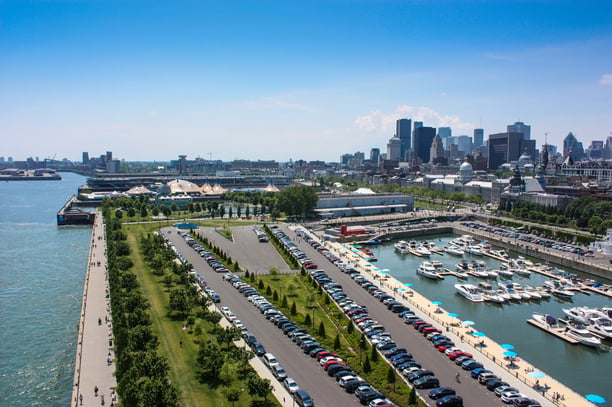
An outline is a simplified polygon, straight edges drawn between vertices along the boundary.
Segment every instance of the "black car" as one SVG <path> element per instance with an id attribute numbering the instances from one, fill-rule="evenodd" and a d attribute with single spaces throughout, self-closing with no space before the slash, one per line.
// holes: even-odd
<path id="1" fill-rule="evenodd" d="M 257 356 L 261 356 L 265 354 L 266 352 L 265 348 L 258 342 L 257 342 L 252 345 L 252 348 L 254 352 Z"/>
<path id="2" fill-rule="evenodd" d="M 441 407 L 462 407 L 463 405 L 463 401 L 461 397 L 454 395 L 450 395 L 441 398 L 437 400 L 436 405 L 436 406 Z"/>
<path id="3" fill-rule="evenodd" d="M 413 385 L 418 389 L 437 388 L 440 384 L 438 379 L 434 376 L 427 376 L 419 378 L 413 381 Z"/>
<path id="4" fill-rule="evenodd" d="M 439 387 L 439 388 L 431 390 L 428 394 L 431 399 L 435 400 L 451 395 L 456 395 L 456 391 L 453 388 L 449 387 Z"/>
<path id="5" fill-rule="evenodd" d="M 367 391 L 363 392 L 359 395 L 359 400 L 362 405 L 366 405 L 371 401 L 378 398 L 384 399 L 385 395 L 373 389 Z"/>
<path id="6" fill-rule="evenodd" d="M 407 376 L 407 380 L 412 383 L 418 379 L 428 376 L 434 376 L 434 374 L 432 371 L 425 369 L 420 369 L 420 370 L 412 372 Z"/>

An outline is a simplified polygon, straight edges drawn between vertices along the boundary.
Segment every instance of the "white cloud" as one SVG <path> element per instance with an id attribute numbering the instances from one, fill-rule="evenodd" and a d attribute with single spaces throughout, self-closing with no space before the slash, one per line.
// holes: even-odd
<path id="1" fill-rule="evenodd" d="M 599 82 L 603 85 L 612 85 L 612 74 L 603 74 Z"/>
<path id="2" fill-rule="evenodd" d="M 451 127 L 453 130 L 453 134 L 471 134 L 471 130 L 475 127 L 473 124 L 462 121 L 459 116 L 455 115 L 442 114 L 428 107 L 416 106 L 400 105 L 391 113 L 385 113 L 379 110 L 372 111 L 368 114 L 357 117 L 354 122 L 357 131 L 391 137 L 395 133 L 396 125 L 396 121 L 401 118 L 409 118 L 415 121 L 422 121 L 425 126 L 438 127 Z"/>

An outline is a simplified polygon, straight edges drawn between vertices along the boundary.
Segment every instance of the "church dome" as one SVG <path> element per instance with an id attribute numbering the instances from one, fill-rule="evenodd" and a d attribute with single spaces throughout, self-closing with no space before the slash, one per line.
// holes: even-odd
<path id="1" fill-rule="evenodd" d="M 532 160 L 530 155 L 526 152 L 524 152 L 519 158 L 519 162 L 530 162 Z"/>
<path id="2" fill-rule="evenodd" d="M 459 168 L 460 171 L 471 171 L 473 168 L 471 164 L 467 161 L 464 161 Z"/>

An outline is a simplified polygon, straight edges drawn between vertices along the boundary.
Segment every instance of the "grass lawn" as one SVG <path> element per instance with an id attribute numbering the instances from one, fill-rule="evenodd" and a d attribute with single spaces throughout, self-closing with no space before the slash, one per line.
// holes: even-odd
<path id="1" fill-rule="evenodd" d="M 163 277 L 157 276 L 152 273 L 146 264 L 139 249 L 139 238 L 144 234 L 156 230 L 156 226 L 149 224 L 123 225 L 123 230 L 127 235 L 135 271 L 141 289 L 151 305 L 150 312 L 154 330 L 160 341 L 159 352 L 167 358 L 170 368 L 169 378 L 179 391 L 181 405 L 190 407 L 231 406 L 230 402 L 226 401 L 224 392 L 227 387 L 219 386 L 214 388 L 206 384 L 200 383 L 197 377 L 198 369 L 196 363 L 199 350 L 199 343 L 207 339 L 207 328 L 210 329 L 209 323 L 200 320 L 195 323 L 203 327 L 203 333 L 198 336 L 193 333 L 191 329 L 183 329 L 184 321 L 172 319 L 168 314 L 169 290 L 162 282 Z M 236 405 L 250 405 L 251 399 L 246 391 Z M 246 389 L 246 384 L 236 379 L 231 385 Z"/>

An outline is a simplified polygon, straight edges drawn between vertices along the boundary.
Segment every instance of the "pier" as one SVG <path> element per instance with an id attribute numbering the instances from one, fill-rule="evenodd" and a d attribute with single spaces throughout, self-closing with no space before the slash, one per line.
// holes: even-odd
<path id="1" fill-rule="evenodd" d="M 90 225 L 94 224 L 95 216 L 93 212 L 89 212 L 75 207 L 75 203 L 77 202 L 77 198 L 74 194 L 64 205 L 57 213 L 57 222 L 58 226 L 73 225 Z"/>
<path id="2" fill-rule="evenodd" d="M 574 339 L 569 337 L 563 333 L 565 329 L 561 328 L 554 328 L 548 327 L 533 319 L 528 319 L 527 322 L 551 334 L 572 344 L 578 344 L 579 342 Z"/>

